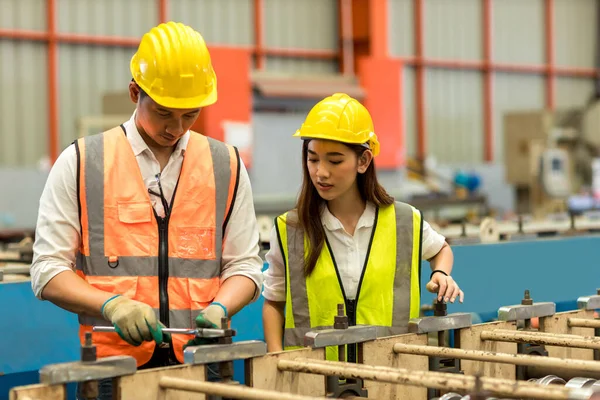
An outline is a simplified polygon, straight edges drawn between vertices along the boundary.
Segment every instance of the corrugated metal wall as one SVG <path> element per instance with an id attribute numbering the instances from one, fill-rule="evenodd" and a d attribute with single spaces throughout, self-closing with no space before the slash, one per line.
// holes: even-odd
<path id="1" fill-rule="evenodd" d="M 253 0 L 177 0 L 170 2 L 170 19 L 188 24 L 201 32 L 206 41 L 211 44 L 243 45 L 248 46 L 254 44 L 254 29 L 252 17 L 253 13 Z"/>
<path id="2" fill-rule="evenodd" d="M 43 30 L 46 30 L 46 2 L 39 0 L 0 0 L 0 5 L 2 12 L 0 12 L 0 28 L 5 29 Z"/>
<path id="3" fill-rule="evenodd" d="M 58 23 L 57 27 L 60 32 L 108 36 L 139 37 L 153 26 L 158 19 L 156 2 L 151 0 L 129 0 L 125 1 L 119 0 L 58 0 Z"/>
<path id="4" fill-rule="evenodd" d="M 596 0 L 580 0 L 576 1 L 562 0 L 555 0 L 556 52 L 556 64 L 563 66 L 593 68 L 596 60 L 598 44 L 597 15 L 597 9 L 600 3 Z M 581 107 L 587 102 L 594 90 L 594 82 L 590 79 L 560 77 L 556 81 L 556 106 L 562 108 Z"/>
<path id="5" fill-rule="evenodd" d="M 425 57 L 440 59 L 479 60 L 482 56 L 481 14 L 481 0 L 456 0 L 452 1 L 438 0 L 426 0 L 424 4 L 425 23 L 424 50 Z"/>
<path id="6" fill-rule="evenodd" d="M 60 143 L 62 149 L 69 145 L 78 135 L 78 124 L 82 116 L 96 116 L 102 114 L 102 98 L 105 93 L 113 91 L 126 91 L 131 77 L 129 70 L 129 61 L 135 49 L 129 48 L 92 47 L 75 45 L 61 45 L 59 52 L 60 65 L 59 72 L 59 87 Z"/>
<path id="7" fill-rule="evenodd" d="M 264 15 L 265 24 L 264 31 L 266 47 L 283 49 L 338 50 L 339 29 L 337 21 L 338 0 L 264 0 Z M 316 60 L 288 59 L 279 57 L 269 56 L 266 63 L 269 70 L 287 73 L 323 73 L 328 74 L 335 73 L 339 70 L 337 61 L 327 60 Z"/>
<path id="8" fill-rule="evenodd" d="M 494 38 L 493 45 L 493 58 L 495 62 L 510 63 L 530 64 L 539 65 L 545 62 L 544 18 L 544 0 L 495 0 L 493 3 L 492 34 Z"/>
<path id="9" fill-rule="evenodd" d="M 47 91 L 46 52 L 45 46 L 39 43 L 27 42 L 22 43 L 8 40 L 0 40 L 0 85 L 2 92 L 0 99 L 0 165 L 14 167 L 24 165 L 35 165 L 46 155 L 48 131 L 47 126 Z"/>
<path id="10" fill-rule="evenodd" d="M 0 40 L 0 85 L 2 92 L 0 99 L 0 165 L 12 167 L 24 165 L 36 165 L 46 153 L 47 145 L 47 96 L 46 47 L 40 43 Z M 35 31 L 46 29 L 45 2 L 38 0 L 0 0 L 0 29 L 25 29 Z"/>
<path id="11" fill-rule="evenodd" d="M 428 153 L 443 162 L 483 162 L 483 76 L 480 71 L 464 72 L 427 68 L 425 76 L 425 106 Z M 482 0 L 424 0 L 424 56 L 431 59 L 470 60 L 480 61 L 483 55 Z M 545 0 L 494 0 L 492 13 L 493 61 L 498 63 L 542 65 L 546 62 L 545 39 Z M 589 68 L 594 67 L 597 43 L 596 10 L 598 0 L 555 0 L 555 61 L 557 65 Z M 499 163 L 504 161 L 502 116 L 506 111 L 541 109 L 546 105 L 545 79 L 542 75 L 515 73 L 494 73 L 493 94 L 494 160 Z M 389 51 L 393 57 L 414 57 L 414 0 L 389 0 Z M 555 102 L 557 108 L 581 107 L 593 91 L 593 81 L 588 78 L 557 77 L 555 81 Z M 416 153 L 416 116 L 414 67 L 408 65 L 404 70 L 404 108 L 407 153 L 413 157 Z"/>
<path id="12" fill-rule="evenodd" d="M 388 17 L 389 51 L 392 56 L 414 56 L 414 15 L 413 0 L 388 0 Z"/>
<path id="13" fill-rule="evenodd" d="M 481 104 L 483 103 L 481 74 L 470 71 L 454 71 L 430 69 L 426 74 L 426 103 L 425 110 L 428 136 L 427 141 L 428 154 L 434 155 L 439 161 L 448 162 L 476 163 L 480 161 L 483 147 L 483 121 Z"/>

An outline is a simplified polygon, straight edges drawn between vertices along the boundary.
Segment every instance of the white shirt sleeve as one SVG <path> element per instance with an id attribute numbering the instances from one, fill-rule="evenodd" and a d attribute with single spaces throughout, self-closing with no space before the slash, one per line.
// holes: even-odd
<path id="1" fill-rule="evenodd" d="M 48 282 L 60 273 L 75 268 L 75 256 L 80 244 L 80 227 L 76 180 L 77 158 L 74 145 L 70 145 L 60 155 L 54 164 L 50 172 L 40 199 L 38 216 L 33 247 L 33 259 L 30 269 L 32 288 L 36 297 L 41 299 L 41 293 Z"/>
<path id="2" fill-rule="evenodd" d="M 445 242 L 445 237 L 437 232 L 424 220 L 423 222 L 422 245 L 422 260 L 428 260 L 436 256 L 443 246 Z"/>
<path id="3" fill-rule="evenodd" d="M 244 276 L 252 280 L 256 285 L 255 295 L 252 301 L 256 301 L 260 296 L 263 280 L 262 270 L 263 262 L 259 254 L 259 234 L 249 176 L 243 163 L 240 158 L 240 173 L 237 193 L 231 214 L 225 232 L 222 255 L 221 281 L 225 280 L 232 276 L 239 275 Z"/>
<path id="4" fill-rule="evenodd" d="M 281 302 L 286 300 L 285 273 L 285 266 L 278 239 L 275 226 L 272 227 L 270 239 L 270 248 L 265 257 L 268 264 L 268 268 L 264 273 L 264 287 L 263 296 L 266 300 Z"/>

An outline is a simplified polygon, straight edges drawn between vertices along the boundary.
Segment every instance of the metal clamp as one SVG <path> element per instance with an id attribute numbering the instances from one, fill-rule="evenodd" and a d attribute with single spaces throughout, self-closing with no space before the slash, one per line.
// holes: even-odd
<path id="1" fill-rule="evenodd" d="M 46 384 L 61 384 L 79 382 L 84 382 L 83 395 L 84 398 L 95 398 L 97 395 L 97 381 L 103 379 L 111 378 L 133 374 L 137 371 L 137 363 L 134 357 L 126 356 L 116 356 L 96 359 L 96 348 L 92 343 L 92 336 L 91 332 L 86 332 L 85 337 L 85 341 L 81 348 L 81 361 L 70 362 L 48 365 L 41 368 L 39 372 L 40 376 L 40 382 Z"/>
<path id="2" fill-rule="evenodd" d="M 455 329 L 467 328 L 472 326 L 472 315 L 469 313 L 455 313 L 444 316 L 435 316 L 410 319 L 408 326 L 408 331 L 411 333 L 425 333 L 445 331 Z"/>
<path id="3" fill-rule="evenodd" d="M 232 361 L 242 359 L 246 359 L 265 355 L 267 351 L 267 347 L 265 342 L 254 340 L 242 341 L 229 344 L 211 344 L 187 347 L 184 351 L 184 363 L 193 365 Z"/>
<path id="4" fill-rule="evenodd" d="M 46 384 L 62 384 L 98 380 L 133 374 L 137 371 L 137 364 L 135 358 L 128 356 L 113 356 L 111 357 L 101 358 L 94 361 L 78 361 L 47 365 L 40 369 L 40 382 Z"/>
<path id="5" fill-rule="evenodd" d="M 534 303 L 532 297 L 531 299 L 529 290 L 525 290 L 524 297 L 521 304 L 501 307 L 498 311 L 498 319 L 501 321 L 505 321 L 509 322 L 527 320 L 538 317 L 545 317 L 554 315 L 556 311 L 556 304 L 552 302 L 544 302 Z"/>
<path id="6" fill-rule="evenodd" d="M 578 298 L 577 303 L 579 309 L 592 310 L 600 309 L 600 289 L 597 289 L 597 293 L 596 295 L 588 296 L 583 296 Z"/>
<path id="7" fill-rule="evenodd" d="M 351 326 L 345 329 L 328 329 L 306 332 L 304 339 L 304 345 L 313 348 L 321 348 L 331 346 L 336 346 L 350 344 L 360 343 L 377 339 L 377 328 L 374 326 L 358 326 Z"/>

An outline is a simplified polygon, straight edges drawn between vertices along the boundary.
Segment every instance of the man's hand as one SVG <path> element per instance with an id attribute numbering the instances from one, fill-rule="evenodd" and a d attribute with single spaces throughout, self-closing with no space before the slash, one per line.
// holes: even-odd
<path id="1" fill-rule="evenodd" d="M 464 298 L 464 294 L 457 284 L 451 276 L 446 276 L 440 273 L 435 273 L 437 274 L 432 275 L 431 280 L 427 283 L 426 288 L 430 292 L 438 294 L 438 301 L 442 301 L 442 297 L 446 302 L 449 302 L 453 303 L 458 295 L 459 300 L 462 304 Z"/>
<path id="2" fill-rule="evenodd" d="M 198 328 L 221 328 L 221 319 L 227 316 L 227 311 L 225 307 L 219 303 L 214 302 L 206 308 L 200 312 L 195 321 Z"/>
<path id="3" fill-rule="evenodd" d="M 221 319 L 227 316 L 227 310 L 221 303 L 214 302 L 198 314 L 195 321 L 197 328 L 221 328 Z M 191 346 L 196 346 L 206 344 L 212 344 L 217 343 L 218 339 L 212 338 L 213 339 L 201 338 L 196 338 L 189 341 L 184 347 Z"/>
<path id="4" fill-rule="evenodd" d="M 162 324 L 157 319 L 154 311 L 149 305 L 133 300 L 123 296 L 117 295 L 106 301 L 102 307 L 102 313 L 105 318 L 114 324 L 116 331 L 122 339 L 134 346 L 138 346 L 144 341 L 155 341 L 158 345 L 163 342 Z"/>

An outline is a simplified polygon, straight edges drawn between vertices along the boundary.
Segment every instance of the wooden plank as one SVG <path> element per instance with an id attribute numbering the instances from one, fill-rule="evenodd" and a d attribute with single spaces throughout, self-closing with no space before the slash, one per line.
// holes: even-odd
<path id="1" fill-rule="evenodd" d="M 297 358 L 307 358 L 321 360 L 325 360 L 325 349 L 316 349 L 305 348 L 301 349 L 267 354 L 261 357 L 251 359 L 247 363 L 249 370 L 247 374 L 249 380 L 246 384 L 255 388 L 298 394 L 313 396 L 326 396 L 325 376 L 309 374 L 300 374 L 289 372 L 280 372 L 277 367 L 278 360 L 293 360 Z"/>
<path id="2" fill-rule="evenodd" d="M 482 341 L 480 337 L 482 331 L 498 329 L 516 330 L 516 323 L 500 321 L 473 325 L 469 328 L 459 330 L 459 348 L 467 350 L 477 350 L 502 353 L 517 354 L 517 344 L 513 343 L 490 341 Z M 498 363 L 465 360 L 461 360 L 461 367 L 465 375 L 473 375 L 479 373 L 484 376 L 508 379 L 515 379 L 516 375 L 516 369 L 514 365 Z"/>
<path id="3" fill-rule="evenodd" d="M 363 343 L 363 361 L 366 365 L 402 368 L 413 370 L 427 371 L 429 367 L 428 358 L 420 355 L 395 354 L 392 349 L 393 345 L 397 343 L 427 345 L 428 339 L 427 334 L 404 334 L 401 335 L 382 338 L 369 342 Z M 386 383 L 382 383 L 374 381 L 366 381 L 365 386 L 368 391 L 368 398 L 395 400 L 406 399 L 425 399 L 427 395 L 427 389 L 414 386 Z"/>
<path id="4" fill-rule="evenodd" d="M 64 385 L 57 385 L 36 384 L 24 386 L 16 387 L 9 391 L 9 400 L 62 400 L 66 399 L 67 392 Z"/>
<path id="5" fill-rule="evenodd" d="M 206 396 L 204 394 L 173 390 L 163 391 L 162 397 L 159 397 L 160 389 L 158 384 L 161 377 L 166 376 L 178 378 L 191 379 L 199 381 L 206 381 L 205 365 L 178 365 L 174 366 L 141 370 L 132 375 L 121 377 L 114 380 L 116 387 L 116 399 L 126 400 L 129 399 L 157 399 L 159 398 L 167 400 L 205 400 Z"/>
<path id="6" fill-rule="evenodd" d="M 557 313 L 549 317 L 540 318 L 539 331 L 542 332 L 562 334 L 571 334 L 583 336 L 594 336 L 594 328 L 568 327 L 568 318 L 593 318 L 593 311 L 580 310 Z M 593 350 L 551 346 L 546 346 L 549 356 L 554 357 L 587 360 L 593 360 Z"/>

